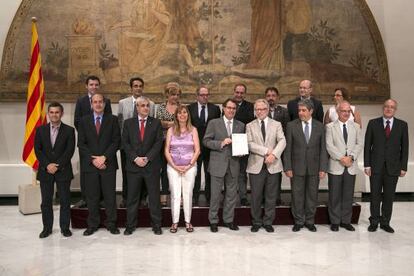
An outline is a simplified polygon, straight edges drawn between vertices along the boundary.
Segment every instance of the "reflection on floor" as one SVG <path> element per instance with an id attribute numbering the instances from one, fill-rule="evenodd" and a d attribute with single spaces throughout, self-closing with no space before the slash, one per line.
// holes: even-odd
<path id="1" fill-rule="evenodd" d="M 393 235 L 380 230 L 372 234 L 367 231 L 369 212 L 369 205 L 363 202 L 360 222 L 355 232 L 348 232 L 342 228 L 337 232 L 331 232 L 328 225 L 317 225 L 318 231 L 314 234 L 305 229 L 297 233 L 293 233 L 290 226 L 277 226 L 275 233 L 267 233 L 262 229 L 257 233 L 251 233 L 249 227 L 245 226 L 236 232 L 219 227 L 219 233 L 211 233 L 207 227 L 196 227 L 194 233 L 188 233 L 182 228 L 175 234 L 171 234 L 166 227 L 162 236 L 154 236 L 149 228 L 140 228 L 130 236 L 114 236 L 104 229 L 89 237 L 82 236 L 83 229 L 74 229 L 72 238 L 63 238 L 58 228 L 58 207 L 55 208 L 55 226 L 53 234 L 44 240 L 38 238 L 41 228 L 41 214 L 24 216 L 19 213 L 17 206 L 0 206 L 0 214 L 2 225 L 0 232 L 0 275 L 211 275 L 215 272 L 224 275 L 413 275 L 411 266 L 414 262 L 414 224 L 413 220 L 414 202 L 397 202 L 394 206 L 392 225 L 396 231 Z"/>

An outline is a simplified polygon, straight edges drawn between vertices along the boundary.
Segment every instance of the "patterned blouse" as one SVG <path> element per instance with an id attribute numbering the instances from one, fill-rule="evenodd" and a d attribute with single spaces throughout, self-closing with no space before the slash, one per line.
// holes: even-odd
<path id="1" fill-rule="evenodd" d="M 174 114 L 169 112 L 166 107 L 168 105 L 165 103 L 161 103 L 163 104 L 160 104 L 157 110 L 156 117 L 157 118 L 162 121 L 174 121 Z M 166 134 L 168 129 L 163 129 L 164 139 L 166 136 Z"/>

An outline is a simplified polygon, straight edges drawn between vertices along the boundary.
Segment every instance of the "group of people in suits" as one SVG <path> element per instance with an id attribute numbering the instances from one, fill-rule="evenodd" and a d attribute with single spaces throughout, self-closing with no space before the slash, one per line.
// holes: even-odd
<path id="1" fill-rule="evenodd" d="M 179 103 L 180 89 L 178 83 L 168 83 L 165 90 L 167 101 L 161 117 L 166 119 L 155 118 L 155 104 L 143 95 L 144 81 L 140 78 L 130 79 L 131 96 L 120 101 L 118 116 L 112 115 L 110 101 L 98 92 L 100 81 L 96 76 L 89 76 L 86 81 L 88 94 L 78 100 L 75 109 L 75 127 L 78 132 L 78 144 L 81 168 L 81 186 L 83 201 L 79 205 L 86 205 L 89 212 L 85 237 L 94 234 L 100 226 L 100 205 L 102 200 L 106 214 L 106 228 L 112 234 L 118 234 L 115 185 L 118 166 L 116 154 L 120 148 L 123 174 L 123 204 L 127 210 L 127 221 L 124 235 L 130 235 L 136 230 L 139 204 L 143 193 L 147 193 L 153 233 L 162 235 L 160 189 L 161 172 L 165 170 L 171 191 L 172 233 L 177 233 L 181 202 L 184 210 L 185 228 L 188 233 L 194 231 L 191 221 L 192 205 L 198 204 L 201 184 L 201 168 L 204 167 L 205 181 L 205 195 L 210 205 L 208 216 L 212 233 L 218 231 L 220 206 L 223 188 L 223 226 L 233 230 L 239 229 L 234 220 L 234 210 L 238 201 L 243 205 L 251 205 L 252 232 L 257 232 L 262 227 L 268 232 L 274 232 L 275 207 L 280 197 L 282 171 L 290 179 L 292 196 L 291 208 L 295 223 L 291 231 L 298 232 L 304 227 L 313 232 L 317 231 L 315 221 L 319 181 L 328 174 L 329 190 L 329 214 L 332 231 L 338 231 L 340 226 L 354 232 L 351 219 L 357 160 L 363 149 L 365 173 L 370 177 L 371 195 L 371 213 L 369 231 L 376 231 L 378 226 L 390 233 L 394 232 L 390 224 L 394 196 L 398 179 L 406 174 L 408 158 L 408 124 L 394 117 L 397 109 L 397 101 L 390 99 L 384 103 L 383 116 L 369 121 L 363 146 L 361 126 L 356 120 L 355 109 L 344 97 L 338 97 L 335 107 L 336 117 L 324 126 L 322 103 L 312 96 L 312 83 L 308 80 L 300 81 L 299 96 L 288 103 L 287 109 L 279 105 L 279 90 L 274 87 L 266 88 L 264 98 L 251 103 L 244 99 L 248 88 L 243 84 L 235 84 L 233 91 L 235 96 L 224 101 L 221 109 L 208 101 L 209 91 L 205 85 L 196 89 L 197 101 L 187 106 Z M 75 147 L 75 129 L 62 122 L 63 106 L 55 101 L 48 108 L 49 124 L 37 128 L 35 140 L 35 152 L 40 164 L 38 176 L 41 185 L 43 230 L 38 237 L 45 238 L 52 233 L 53 219 L 52 202 L 54 182 L 57 186 L 60 200 L 60 229 L 65 238 L 70 236 L 70 183 L 73 176 L 71 162 Z M 232 150 L 232 134 L 246 133 L 249 151 L 246 156 L 234 156 Z M 247 199 L 247 174 L 251 189 L 251 203 Z"/>

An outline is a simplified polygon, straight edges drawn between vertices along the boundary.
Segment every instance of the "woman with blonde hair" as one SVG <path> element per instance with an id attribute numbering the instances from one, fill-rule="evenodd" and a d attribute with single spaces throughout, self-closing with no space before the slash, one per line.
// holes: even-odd
<path id="1" fill-rule="evenodd" d="M 186 229 L 187 232 L 193 232 L 193 227 L 191 223 L 192 201 L 192 196 L 195 179 L 197 172 L 196 162 L 200 152 L 200 147 L 197 129 L 191 123 L 189 112 L 187 107 L 183 105 L 179 105 L 176 110 L 174 116 L 174 123 L 172 127 L 168 129 L 166 137 L 164 153 L 167 161 L 167 171 L 171 193 L 171 201 L 172 223 L 170 230 L 171 233 L 176 233 L 178 229 L 181 197 L 182 197 Z"/>
<path id="2" fill-rule="evenodd" d="M 174 126 L 174 115 L 177 108 L 182 91 L 179 84 L 175 82 L 168 82 L 164 89 L 164 94 L 166 98 L 166 102 L 160 104 L 157 110 L 156 116 L 161 122 L 163 130 L 164 139 L 165 139 L 167 131 L 170 127 Z M 167 197 L 169 193 L 169 186 L 167 174 L 166 170 L 168 170 L 166 166 L 167 162 L 164 157 L 162 158 L 161 179 L 161 183 L 160 200 L 163 207 L 167 206 Z"/>

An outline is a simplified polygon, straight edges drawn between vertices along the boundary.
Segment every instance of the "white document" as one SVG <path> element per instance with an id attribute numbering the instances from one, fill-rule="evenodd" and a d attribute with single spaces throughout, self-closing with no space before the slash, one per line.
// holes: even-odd
<path id="1" fill-rule="evenodd" d="M 249 153 L 248 149 L 247 134 L 245 133 L 235 133 L 233 134 L 232 135 L 232 156 L 237 156 L 248 155 Z"/>

